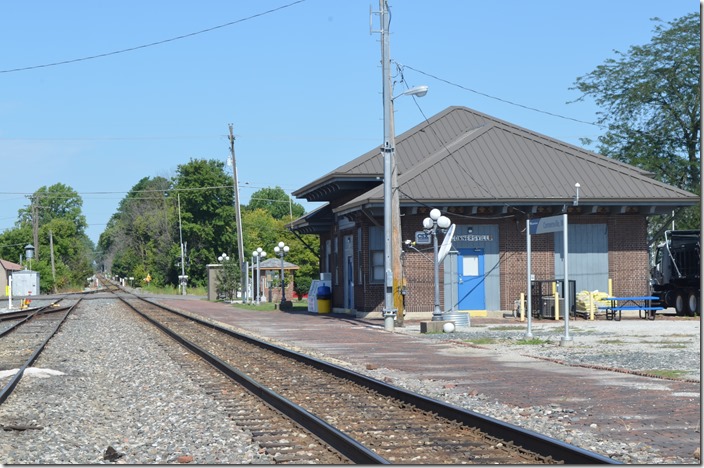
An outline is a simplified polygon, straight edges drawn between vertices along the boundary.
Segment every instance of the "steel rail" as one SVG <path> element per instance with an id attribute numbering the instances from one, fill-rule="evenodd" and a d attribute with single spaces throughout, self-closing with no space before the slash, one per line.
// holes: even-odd
<path id="1" fill-rule="evenodd" d="M 290 418 L 353 462 L 359 464 L 390 464 L 390 462 L 313 414 L 268 388 L 260 384 L 197 345 L 182 337 L 175 332 L 140 311 L 122 297 L 116 296 L 130 308 L 150 322 L 176 341 L 202 358 L 211 365 L 244 387 L 249 391 L 280 412 Z M 137 298 L 164 310 L 164 306 L 136 296 Z M 192 321 L 192 317 L 176 313 Z M 165 308 L 170 312 L 176 312 L 171 309 Z M 221 331 L 217 326 L 212 328 Z"/>
<path id="2" fill-rule="evenodd" d="M 65 322 L 67 318 L 76 306 L 80 303 L 81 299 L 79 299 L 76 303 L 69 307 L 67 311 L 44 341 L 38 346 L 30 357 L 25 363 L 0 391 L 0 405 L 9 397 L 21 379 L 26 369 L 30 367 L 37 359 L 48 343 L 54 336 Z M 32 318 L 29 316 L 28 320 Z"/>
<path id="3" fill-rule="evenodd" d="M 179 315 L 229 335 L 312 366 L 341 378 L 347 379 L 389 397 L 405 402 L 422 410 L 434 413 L 444 418 L 457 421 L 468 427 L 474 427 L 491 436 L 512 442 L 532 452 L 571 464 L 621 464 L 621 462 L 610 458 L 524 428 L 508 423 L 447 403 L 405 390 L 333 364 L 262 341 L 192 316 L 145 298 L 140 299 Z"/>

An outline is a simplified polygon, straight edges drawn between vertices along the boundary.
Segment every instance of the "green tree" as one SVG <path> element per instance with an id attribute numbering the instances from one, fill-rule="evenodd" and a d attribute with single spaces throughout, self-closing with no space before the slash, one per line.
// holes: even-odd
<path id="1" fill-rule="evenodd" d="M 151 178 L 145 177 L 136 184 L 119 204 L 117 212 L 112 216 L 98 242 L 99 258 L 105 270 L 121 277 L 143 278 L 148 273 L 153 277 L 153 284 L 162 285 L 177 280 L 177 275 L 169 276 L 175 262 L 172 247 L 174 243 L 172 230 L 174 224 L 175 208 L 165 195 L 171 187 L 171 181 L 162 177 Z"/>
<path id="2" fill-rule="evenodd" d="M 82 199 L 71 187 L 58 183 L 48 187 L 42 187 L 30 196 L 30 204 L 19 210 L 15 228 L 7 230 L 0 235 L 0 255 L 4 258 L 9 258 L 16 262 L 24 253 L 24 245 L 31 243 L 34 235 L 34 213 L 37 217 L 37 227 L 38 243 L 35 247 L 38 259 L 33 261 L 31 265 L 32 269 L 40 273 L 40 291 L 49 292 L 57 289 L 81 288 L 93 271 L 93 244 L 84 232 L 87 224 L 82 211 Z M 54 267 L 50 264 L 53 244 Z"/>
<path id="3" fill-rule="evenodd" d="M 283 219 L 290 221 L 299 217 L 305 213 L 303 206 L 298 203 L 292 201 L 291 197 L 280 187 L 277 186 L 273 188 L 270 187 L 261 189 L 253 193 L 247 206 L 246 209 L 252 211 L 258 209 L 262 209 L 268 212 L 276 219 L 282 220 Z"/>
<path id="4" fill-rule="evenodd" d="M 699 13 L 694 13 L 665 23 L 657 18 L 651 43 L 640 46 L 632 46 L 626 54 L 615 50 L 617 58 L 610 58 L 587 75 L 577 78 L 575 87 L 584 94 L 580 100 L 589 95 L 603 109 L 597 113 L 598 123 L 607 129 L 605 134 L 599 137 L 598 151 L 602 154 L 652 172 L 661 181 L 695 193 L 700 193 L 699 129 L 700 125 L 700 30 Z M 699 226 L 698 211 L 691 210 L 684 218 L 687 227 Z"/>
<path id="5" fill-rule="evenodd" d="M 87 226 L 86 218 L 82 213 L 82 199 L 78 193 L 70 187 L 60 183 L 48 187 L 44 186 L 37 190 L 33 195 L 29 197 L 31 202 L 36 204 L 39 225 L 43 225 L 48 223 L 53 219 L 57 218 L 69 220 L 75 224 L 79 232 L 83 232 Z M 18 224 L 31 224 L 33 207 L 30 202 L 30 205 L 19 210 Z"/>
<path id="6" fill-rule="evenodd" d="M 286 228 L 287 220 L 277 219 L 268 211 L 262 208 L 257 208 L 253 210 L 247 209 L 242 213 L 246 259 L 251 260 L 252 253 L 256 248 L 260 247 L 267 252 L 267 258 L 275 258 L 274 248 L 281 240 L 291 247 L 285 261 L 295 264 L 300 268 L 295 272 L 294 289 L 303 290 L 303 294 L 307 293 L 312 280 L 319 278 L 319 243 L 317 237 L 313 235 L 306 235 L 298 237 Z"/>
<path id="7" fill-rule="evenodd" d="M 186 258 L 186 273 L 189 277 L 189 283 L 201 286 L 206 284 L 206 265 L 215 261 L 222 252 L 227 252 L 234 258 L 240 258 L 236 250 L 237 238 L 232 180 L 225 171 L 223 162 L 215 160 L 193 159 L 189 163 L 178 166 L 176 175 L 172 181 L 180 199 L 183 239 L 188 251 Z M 177 198 L 173 193 L 170 198 Z"/>
<path id="8" fill-rule="evenodd" d="M 217 278 L 218 283 L 216 287 L 216 291 L 219 297 L 223 297 L 227 300 L 231 301 L 235 299 L 240 285 L 241 275 L 241 271 L 238 264 L 238 260 L 230 257 L 226 260 L 223 260 L 222 265 L 223 265 L 222 269 L 218 271 Z"/>

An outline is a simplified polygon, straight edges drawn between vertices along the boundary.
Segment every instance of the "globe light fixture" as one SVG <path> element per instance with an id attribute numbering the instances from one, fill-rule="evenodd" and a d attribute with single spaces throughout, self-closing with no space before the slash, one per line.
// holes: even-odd
<path id="1" fill-rule="evenodd" d="M 428 217 L 424 218 L 422 223 L 425 232 L 433 237 L 434 261 L 434 308 L 432 317 L 432 321 L 442 321 L 442 312 L 440 308 L 439 291 L 439 270 L 438 247 L 438 232 L 446 233 L 451 224 L 451 220 L 447 217 L 441 214 L 440 210 L 435 208 L 431 210 Z"/>
<path id="2" fill-rule="evenodd" d="M 260 260 L 266 257 L 267 253 L 260 247 L 253 251 L 252 255 L 256 260 L 256 304 L 259 305 L 260 303 L 260 295 L 261 297 L 260 290 Z"/>
<path id="3" fill-rule="evenodd" d="M 291 248 L 282 241 L 274 248 L 275 253 L 280 256 L 281 260 L 281 278 L 280 276 L 281 284 L 281 300 L 280 304 L 282 311 L 286 304 L 285 290 L 284 271 L 284 258 Z"/>

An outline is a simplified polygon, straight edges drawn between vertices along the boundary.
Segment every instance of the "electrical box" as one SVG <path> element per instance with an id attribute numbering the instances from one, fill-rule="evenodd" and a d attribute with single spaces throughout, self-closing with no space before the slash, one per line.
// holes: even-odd
<path id="1" fill-rule="evenodd" d="M 29 270 L 21 270 L 12 272 L 12 292 L 13 296 L 22 297 L 40 295 L 40 276 L 38 272 Z"/>

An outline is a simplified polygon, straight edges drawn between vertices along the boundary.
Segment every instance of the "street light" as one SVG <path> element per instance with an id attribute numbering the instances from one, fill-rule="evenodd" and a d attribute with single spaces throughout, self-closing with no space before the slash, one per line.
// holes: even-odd
<path id="1" fill-rule="evenodd" d="M 217 259 L 220 264 L 224 264 L 222 263 L 227 262 L 231 259 L 230 258 L 226 253 L 222 253 Z M 229 289 L 230 285 L 229 284 L 229 275 L 226 271 L 225 269 L 225 265 L 223 265 L 223 270 L 221 278 L 225 278 L 226 287 Z M 234 298 L 230 297 L 230 300 L 234 302 Z"/>
<path id="2" fill-rule="evenodd" d="M 385 109 L 384 118 L 385 122 L 384 131 L 385 136 L 383 149 L 384 159 L 384 198 L 385 278 L 385 306 L 383 312 L 386 330 L 393 330 L 393 324 L 396 319 L 397 309 L 394 302 L 394 294 L 395 284 L 400 278 L 400 256 L 392 250 L 397 246 L 401 245 L 400 212 L 399 194 L 397 188 L 397 167 L 395 157 L 395 138 L 393 101 L 400 96 L 424 96 L 428 90 L 428 86 L 417 86 L 409 89 L 392 98 L 389 85 L 389 92 L 385 85 L 384 92 L 385 99 L 384 104 Z M 398 321 L 402 324 L 402 316 Z"/>
<path id="3" fill-rule="evenodd" d="M 251 253 L 256 260 L 256 304 L 259 305 L 260 303 L 260 259 L 263 259 L 267 255 L 265 251 L 260 247 Z"/>
<path id="4" fill-rule="evenodd" d="M 180 253 L 181 251 L 181 274 L 179 277 L 179 282 L 182 295 L 186 295 L 187 276 L 185 274 L 185 259 L 183 239 L 182 230 L 181 211 L 180 202 L 180 193 L 177 192 L 178 213 L 179 225 Z"/>
<path id="5" fill-rule="evenodd" d="M 399 290 L 396 284 L 400 279 L 401 275 L 400 246 L 402 242 L 400 228 L 400 206 L 397 185 L 397 171 L 395 157 L 395 138 L 393 100 L 401 96 L 424 96 L 428 90 L 428 86 L 417 86 L 409 89 L 394 97 L 392 95 L 393 91 L 391 73 L 391 65 L 389 39 L 390 15 L 385 1 L 380 1 L 381 14 L 382 60 L 384 127 L 384 143 L 382 149 L 384 157 L 384 243 L 385 299 L 383 314 L 386 331 L 393 331 L 397 313 L 394 300 L 395 296 L 394 292 Z M 398 319 L 399 323 L 403 324 L 403 314 Z"/>
<path id="6" fill-rule="evenodd" d="M 285 244 L 282 240 L 274 249 L 275 253 L 281 257 L 281 285 L 282 293 L 280 307 L 281 309 L 285 308 L 286 297 L 285 296 L 284 268 L 284 260 L 285 254 L 289 252 L 289 246 L 285 245 Z"/>
<path id="7" fill-rule="evenodd" d="M 432 321 L 442 321 L 442 312 L 440 308 L 439 291 L 439 270 L 438 247 L 438 240 L 437 242 L 438 231 L 445 233 L 451 224 L 450 219 L 442 215 L 439 209 L 432 209 L 428 217 L 423 220 L 424 231 L 428 234 L 433 236 L 434 260 L 434 308 Z"/>

